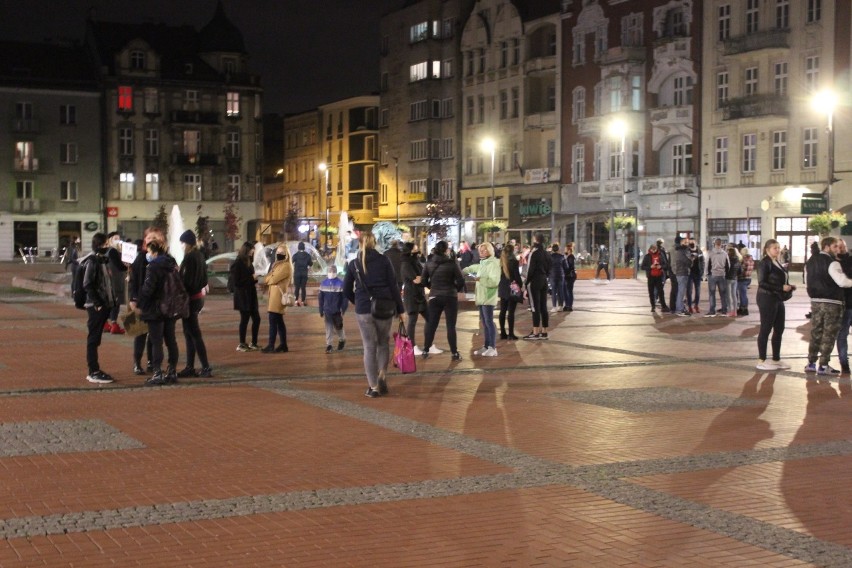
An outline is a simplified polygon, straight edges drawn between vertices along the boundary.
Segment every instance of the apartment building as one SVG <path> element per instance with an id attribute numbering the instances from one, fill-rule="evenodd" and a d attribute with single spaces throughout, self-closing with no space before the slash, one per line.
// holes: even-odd
<path id="1" fill-rule="evenodd" d="M 381 37 L 379 123 L 380 130 L 379 219 L 403 223 L 411 229 L 412 236 L 419 240 L 425 229 L 423 220 L 428 202 L 441 201 L 457 206 L 460 175 L 461 121 L 461 61 L 459 55 L 460 27 L 470 12 L 474 0 L 423 0 L 386 15 L 381 19 Z"/>
<path id="2" fill-rule="evenodd" d="M 219 2 L 211 20 L 198 32 L 190 26 L 168 26 L 161 24 L 128 24 L 88 20 L 86 41 L 97 64 L 103 93 L 104 115 L 104 180 L 108 230 L 118 230 L 125 236 L 138 238 L 164 203 L 169 211 L 177 203 L 187 226 L 193 226 L 198 214 L 209 216 L 209 225 L 221 251 L 232 250 L 234 242 L 227 238 L 223 209 L 230 202 L 234 202 L 236 216 L 242 219 L 235 239 L 255 238 L 261 211 L 262 165 L 262 92 L 258 76 L 250 73 L 242 34 L 228 18 Z"/>
<path id="3" fill-rule="evenodd" d="M 560 3 L 555 1 L 526 2 L 502 0 L 478 0 L 464 25 L 461 38 L 462 108 L 462 181 L 460 192 L 462 224 L 459 237 L 468 240 L 482 240 L 483 234 L 479 228 L 489 222 L 495 222 L 510 230 L 520 231 L 532 229 L 530 221 L 549 229 L 552 225 L 552 212 L 559 209 L 561 166 L 560 134 L 561 108 L 559 102 L 562 68 L 559 62 L 563 28 L 560 24 Z"/>
<path id="4" fill-rule="evenodd" d="M 790 249 L 794 266 L 805 262 L 810 242 L 819 238 L 808 229 L 808 217 L 827 208 L 847 212 L 852 208 L 852 155 L 845 151 L 852 142 L 852 130 L 849 126 L 850 60 L 850 29 L 852 14 L 849 0 L 776 0 L 769 3 L 755 0 L 713 0 L 704 2 L 704 28 L 703 117 L 701 173 L 702 185 L 702 231 L 708 243 L 718 237 L 725 241 L 747 243 L 750 249 L 759 250 L 766 239 L 775 238 Z M 838 104 L 834 107 L 818 97 L 828 91 L 837 92 Z"/>
<path id="5" fill-rule="evenodd" d="M 0 113 L 4 114 L 0 126 L 0 160 L 5 166 L 0 171 L 0 259 L 9 261 L 22 254 L 34 253 L 42 257 L 64 248 L 74 236 L 81 236 L 84 248 L 89 248 L 93 233 L 104 229 L 103 188 L 101 176 L 101 98 L 95 73 L 85 50 L 81 46 L 39 44 L 15 42 L 0 42 Z"/>
<path id="6" fill-rule="evenodd" d="M 559 230 L 566 240 L 575 240 L 580 252 L 596 250 L 603 243 L 618 253 L 614 258 L 633 257 L 637 249 L 643 252 L 658 238 L 671 239 L 676 235 L 695 235 L 699 228 L 699 164 L 693 157 L 701 155 L 699 131 L 701 101 L 696 92 L 701 71 L 701 3 L 687 0 L 632 2 L 576 1 L 563 1 L 562 105 L 565 113 L 562 123 L 562 151 L 565 169 Z M 634 217 L 629 227 L 616 230 L 616 216 Z"/>
<path id="7" fill-rule="evenodd" d="M 324 172 L 320 171 L 319 164 L 323 161 L 319 136 L 321 116 L 317 108 L 307 112 L 285 116 L 283 123 L 284 132 L 282 184 L 280 194 L 276 197 L 265 195 L 266 203 L 264 218 L 279 222 L 286 218 L 290 210 L 298 211 L 298 236 L 300 240 L 310 240 L 316 245 L 322 242 L 320 232 L 324 224 L 325 217 L 320 205 L 326 190 Z"/>

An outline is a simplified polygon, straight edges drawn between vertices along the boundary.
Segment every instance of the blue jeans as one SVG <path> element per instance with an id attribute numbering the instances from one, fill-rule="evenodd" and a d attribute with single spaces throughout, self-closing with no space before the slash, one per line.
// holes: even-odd
<path id="1" fill-rule="evenodd" d="M 485 347 L 496 347 L 496 327 L 494 321 L 494 305 L 479 305 L 479 312 L 483 327 L 484 333 L 484 343 Z"/>
<path id="2" fill-rule="evenodd" d="M 700 300 L 700 292 L 702 277 L 700 274 L 690 274 L 687 284 L 687 304 L 691 306 L 697 306 Z"/>
<path id="3" fill-rule="evenodd" d="M 747 309 L 749 304 L 747 296 L 747 290 L 750 285 L 752 281 L 750 278 L 746 280 L 738 280 L 737 284 L 739 305 L 740 309 Z"/>
<path id="4" fill-rule="evenodd" d="M 565 304 L 565 296 L 564 279 L 557 280 L 552 278 L 551 280 L 552 304 L 554 308 L 558 307 L 562 308 Z"/>
<path id="5" fill-rule="evenodd" d="M 677 275 L 676 277 L 678 285 L 677 289 L 675 311 L 679 313 L 684 311 L 684 299 L 686 292 L 687 286 L 689 279 L 689 275 Z"/>
<path id="6" fill-rule="evenodd" d="M 728 294 L 727 281 L 725 276 L 714 276 L 712 275 L 708 277 L 709 303 L 709 314 L 716 314 L 716 290 L 718 288 L 722 306 L 721 312 L 727 313 L 728 309 Z"/>
<path id="7" fill-rule="evenodd" d="M 574 301 L 574 284 L 576 279 L 572 278 L 566 278 L 564 282 L 565 286 L 565 306 L 572 309 Z"/>
<path id="8" fill-rule="evenodd" d="M 839 332 L 836 341 L 838 353 L 838 358 L 842 366 L 848 366 L 848 337 L 850 329 L 852 325 L 852 309 L 845 309 Z"/>

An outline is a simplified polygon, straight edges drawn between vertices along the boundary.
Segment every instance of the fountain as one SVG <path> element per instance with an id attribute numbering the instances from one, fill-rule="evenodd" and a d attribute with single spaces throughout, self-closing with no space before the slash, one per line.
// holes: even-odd
<path id="1" fill-rule="evenodd" d="M 181 216 L 179 207 L 176 203 L 172 209 L 169 218 L 167 241 L 168 239 L 169 254 L 174 257 L 179 266 L 184 258 L 184 250 L 180 238 L 181 234 L 185 231 L 183 218 Z"/>
<path id="2" fill-rule="evenodd" d="M 277 244 L 273 248 L 265 247 L 262 243 L 258 242 L 254 246 L 254 250 L 253 265 L 255 272 L 258 276 L 264 276 L 268 274 L 271 264 L 270 253 L 273 258 Z"/>
<path id="3" fill-rule="evenodd" d="M 348 260 L 354 258 L 354 254 L 350 259 L 349 255 L 351 250 L 350 241 L 357 238 L 354 233 L 354 225 L 349 219 L 346 211 L 341 211 L 338 226 L 338 241 L 333 262 L 338 269 L 338 272 L 342 274 L 345 272 L 345 266 Z"/>

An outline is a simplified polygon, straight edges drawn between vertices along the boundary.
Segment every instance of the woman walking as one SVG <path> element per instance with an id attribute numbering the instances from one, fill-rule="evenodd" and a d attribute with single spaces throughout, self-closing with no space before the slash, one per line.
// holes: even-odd
<path id="1" fill-rule="evenodd" d="M 478 246 L 480 262 L 464 269 L 463 274 L 474 274 L 476 282 L 475 291 L 475 303 L 478 307 L 480 319 L 484 330 L 484 346 L 480 349 L 474 351 L 474 355 L 480 355 L 490 357 L 494 357 L 498 355 L 496 348 L 496 328 L 494 322 L 494 307 L 498 301 L 498 289 L 501 269 L 500 262 L 494 255 L 494 249 L 492 243 L 486 242 Z"/>
<path id="2" fill-rule="evenodd" d="M 565 311 L 569 312 L 573 312 L 574 292 L 574 285 L 577 278 L 576 265 L 576 259 L 574 253 L 574 243 L 571 242 L 566 245 L 564 254 L 567 267 L 565 277 Z"/>
<path id="3" fill-rule="evenodd" d="M 239 343 L 236 350 L 242 352 L 255 351 L 259 349 L 257 343 L 260 324 L 260 318 L 256 286 L 257 278 L 255 274 L 253 265 L 254 247 L 250 242 L 245 242 L 241 248 L 235 261 L 231 266 L 229 276 L 232 283 L 234 297 L 233 301 L 234 309 L 240 312 L 239 336 Z M 252 343 L 246 343 L 246 338 L 249 319 L 252 323 L 251 335 Z"/>
<path id="4" fill-rule="evenodd" d="M 182 326 L 186 349 L 186 367 L 178 373 L 178 377 L 184 378 L 193 377 L 212 378 L 212 370 L 209 364 L 206 348 L 199 325 L 199 314 L 203 308 L 204 304 L 205 291 L 208 283 L 206 266 L 202 253 L 198 248 L 196 236 L 192 230 L 187 230 L 179 237 L 184 249 L 184 257 L 181 263 L 180 272 L 183 283 L 189 298 L 189 317 L 182 319 Z M 196 371 L 194 364 L 197 353 L 201 366 L 200 372 Z"/>
<path id="5" fill-rule="evenodd" d="M 780 243 L 774 239 L 768 239 L 763 248 L 763 257 L 759 262 L 757 269 L 758 275 L 758 287 L 756 298 L 760 316 L 760 329 L 757 339 L 759 359 L 756 369 L 761 370 L 776 370 L 789 369 L 788 365 L 781 363 L 780 354 L 782 338 L 785 326 L 785 316 L 784 293 L 794 290 L 793 286 L 789 285 L 787 272 L 782 263 Z M 772 331 L 771 345 L 772 351 L 772 360 L 767 362 L 767 342 Z"/>
<path id="6" fill-rule="evenodd" d="M 435 245 L 433 253 L 427 262 L 422 275 L 423 285 L 430 290 L 428 300 L 428 313 L 422 357 L 427 359 L 442 312 L 445 316 L 448 342 L 452 355 L 452 360 L 461 361 L 461 356 L 457 348 L 456 322 L 458 313 L 458 292 L 464 291 L 465 281 L 458 264 L 448 253 L 449 247 L 447 242 L 442 240 Z"/>
<path id="7" fill-rule="evenodd" d="M 353 303 L 364 349 L 363 359 L 368 385 L 365 396 L 373 398 L 388 394 L 386 373 L 390 357 L 389 339 L 393 317 L 382 319 L 371 314 L 371 305 L 374 298 L 392 299 L 396 305 L 396 312 L 404 323 L 404 308 L 394 270 L 390 260 L 375 249 L 376 244 L 375 237 L 370 232 L 362 232 L 359 240 L 360 250 L 356 258 L 348 262 L 343 288 L 345 296 Z"/>
<path id="8" fill-rule="evenodd" d="M 418 348 L 415 340 L 416 324 L 419 315 L 426 316 L 427 305 L 424 287 L 422 283 L 422 276 L 423 266 L 420 260 L 419 250 L 416 244 L 408 241 L 404 246 L 401 262 L 401 275 L 403 282 L 403 301 L 407 318 L 407 327 L 406 332 L 414 347 L 414 355 L 422 355 L 422 351 Z"/>
<path id="9" fill-rule="evenodd" d="M 276 250 L 276 259 L 265 278 L 264 282 L 268 287 L 268 307 L 269 339 L 267 345 L 261 350 L 263 353 L 288 352 L 286 329 L 284 318 L 287 306 L 284 301 L 284 295 L 290 286 L 293 270 L 288 249 L 285 244 L 280 244 Z M 276 337 L 280 337 L 280 345 L 276 348 Z"/>
<path id="10" fill-rule="evenodd" d="M 551 258 L 543 246 L 544 235 L 540 234 L 535 234 L 532 251 L 529 258 L 529 264 L 526 283 L 533 319 L 533 331 L 524 337 L 525 340 L 548 340 L 548 331 L 549 315 L 547 307 L 548 278 L 550 274 L 551 264 Z"/>
<path id="11" fill-rule="evenodd" d="M 729 267 L 726 273 L 726 282 L 729 301 L 728 306 L 728 311 L 726 315 L 729 317 L 736 317 L 738 312 L 737 297 L 737 281 L 740 270 L 740 256 L 734 245 L 729 245 L 727 249 L 727 253 L 729 260 Z"/>
<path id="12" fill-rule="evenodd" d="M 518 337 L 514 334 L 515 312 L 519 299 L 513 296 L 511 292 L 511 282 L 515 283 L 519 291 L 523 291 L 523 284 L 520 274 L 519 263 L 514 253 L 514 245 L 506 244 L 503 249 L 500 260 L 500 281 L 498 285 L 498 296 L 500 300 L 499 321 L 501 339 L 518 340 Z M 506 324 L 508 320 L 508 334 L 506 330 Z"/>

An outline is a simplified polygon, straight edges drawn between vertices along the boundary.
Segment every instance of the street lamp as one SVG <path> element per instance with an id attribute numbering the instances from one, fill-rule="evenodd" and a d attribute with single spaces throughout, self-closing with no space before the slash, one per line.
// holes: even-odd
<path id="1" fill-rule="evenodd" d="M 398 229 L 400 222 L 400 211 L 399 188 L 399 159 L 396 155 L 393 158 L 395 162 L 395 182 L 396 204 L 396 224 Z"/>
<path id="2" fill-rule="evenodd" d="M 837 95 L 832 91 L 827 89 L 819 92 L 814 97 L 812 102 L 815 109 L 819 111 L 827 114 L 828 148 L 828 179 L 826 203 L 826 208 L 828 212 L 832 211 L 831 206 L 831 195 L 834 178 L 835 169 L 834 165 L 835 157 L 835 137 L 833 125 L 833 119 L 834 111 L 837 105 Z"/>
<path id="3" fill-rule="evenodd" d="M 627 209 L 626 198 L 627 191 L 625 154 L 626 146 L 626 137 L 628 129 L 627 123 L 623 119 L 617 118 L 609 123 L 608 129 L 610 134 L 613 138 L 620 139 L 620 175 L 622 182 L 623 211 Z M 610 232 L 610 239 L 611 247 L 615 240 L 614 213 L 611 207 Z M 614 279 L 615 270 L 613 269 L 610 274 L 610 279 Z M 610 257 L 614 255 L 615 251 L 610 250 Z M 638 203 L 637 205 L 637 218 L 638 216 Z M 638 236 L 638 229 L 636 235 Z"/>
<path id="4" fill-rule="evenodd" d="M 496 221 L 496 210 L 495 187 L 494 179 L 495 167 L 495 160 L 496 142 L 491 138 L 484 138 L 481 143 L 482 150 L 487 153 L 490 152 L 491 164 L 490 182 L 491 188 L 491 212 L 492 224 Z"/>
<path id="5" fill-rule="evenodd" d="M 331 191 L 329 183 L 329 167 L 325 162 L 321 162 L 318 166 L 319 170 L 324 173 L 325 183 L 325 192 L 326 197 L 325 202 L 326 205 L 325 210 L 325 249 L 328 250 L 329 232 L 329 215 Z"/>

